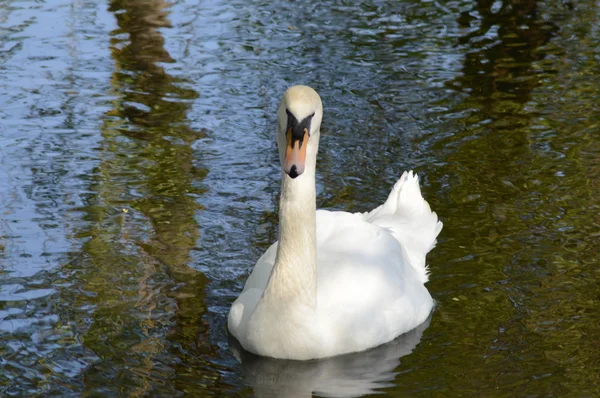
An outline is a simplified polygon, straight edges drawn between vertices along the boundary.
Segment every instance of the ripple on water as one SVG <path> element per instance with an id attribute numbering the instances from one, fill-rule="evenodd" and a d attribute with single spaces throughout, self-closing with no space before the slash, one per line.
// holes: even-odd
<path id="1" fill-rule="evenodd" d="M 0 265 L 0 395 L 158 395 L 278 395 L 286 387 L 309 394 L 350 396 L 382 391 L 391 396 L 475 395 L 494 390 L 496 395 L 599 395 L 597 377 L 598 261 L 600 147 L 597 143 L 599 90 L 596 82 L 598 43 L 597 3 L 587 0 L 572 4 L 558 1 L 432 2 L 193 2 L 131 1 L 103 3 L 65 0 L 49 2 L 13 1 L 0 8 Z M 227 342 L 226 313 L 255 261 L 277 237 L 278 159 L 274 141 L 275 111 L 284 88 L 297 83 L 311 84 L 321 93 L 325 108 L 317 181 L 319 206 L 365 212 L 381 202 L 404 169 L 415 168 L 420 174 L 423 193 L 445 224 L 438 245 L 428 259 L 432 273 L 428 286 L 438 304 L 430 325 L 405 353 L 384 348 L 345 361 L 297 364 L 234 357 Z"/>

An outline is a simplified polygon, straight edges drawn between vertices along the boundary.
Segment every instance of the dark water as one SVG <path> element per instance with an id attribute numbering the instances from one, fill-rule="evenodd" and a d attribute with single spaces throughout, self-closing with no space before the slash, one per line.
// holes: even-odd
<path id="1" fill-rule="evenodd" d="M 393 396 L 600 396 L 600 50 L 600 6 L 597 2 L 561 0 L 308 2 L 113 0 L 0 1 L 0 396 L 311 396 L 357 396 L 381 391 Z M 430 254 L 431 282 L 427 285 L 439 304 L 429 324 L 388 345 L 342 359 L 302 363 L 264 360 L 238 351 L 226 338 L 226 314 L 256 259 L 276 237 L 278 170 L 274 138 L 276 106 L 284 89 L 295 83 L 310 84 L 321 93 L 326 110 L 318 169 L 318 205 L 363 212 L 380 203 L 405 168 L 420 172 L 424 193 L 445 224 L 437 248 Z"/>

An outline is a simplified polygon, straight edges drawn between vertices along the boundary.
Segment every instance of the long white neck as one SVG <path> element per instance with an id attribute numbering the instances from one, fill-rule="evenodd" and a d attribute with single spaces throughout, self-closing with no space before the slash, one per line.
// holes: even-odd
<path id="1" fill-rule="evenodd" d="M 307 150 L 305 171 L 294 180 L 282 171 L 281 193 L 279 215 L 279 243 L 275 263 L 264 294 L 264 299 L 282 302 L 300 302 L 313 307 L 316 306 L 317 286 L 316 218 L 316 195 L 315 178 L 316 156 L 318 142 L 314 142 Z"/>

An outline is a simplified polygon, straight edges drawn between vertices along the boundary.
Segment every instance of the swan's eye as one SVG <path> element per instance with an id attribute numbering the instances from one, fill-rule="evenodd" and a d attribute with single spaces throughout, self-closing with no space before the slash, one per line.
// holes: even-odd
<path id="1" fill-rule="evenodd" d="M 295 117 L 293 113 L 286 109 L 287 119 L 287 124 L 286 133 L 291 133 L 299 138 L 303 136 L 305 128 L 310 133 L 310 127 L 312 119 L 315 114 L 314 112 L 300 121 Z"/>

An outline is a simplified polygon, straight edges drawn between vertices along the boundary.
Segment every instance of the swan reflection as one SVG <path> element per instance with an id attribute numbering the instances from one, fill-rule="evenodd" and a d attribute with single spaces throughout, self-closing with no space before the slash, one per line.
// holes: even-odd
<path id="1" fill-rule="evenodd" d="M 429 325 L 431 316 L 422 325 L 388 343 L 364 352 L 349 354 L 326 359 L 305 361 L 282 360 L 257 356 L 244 350 L 234 338 L 230 337 L 230 347 L 241 365 L 246 381 L 252 386 L 257 397 L 310 397 L 314 395 L 326 397 L 357 397 L 378 392 L 376 390 L 394 385 L 394 381 L 397 374 L 395 370 L 400 363 L 400 358 L 411 353 L 419 343 L 425 330 Z"/>

